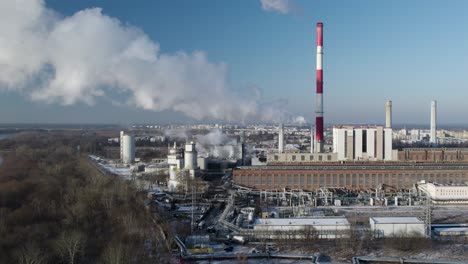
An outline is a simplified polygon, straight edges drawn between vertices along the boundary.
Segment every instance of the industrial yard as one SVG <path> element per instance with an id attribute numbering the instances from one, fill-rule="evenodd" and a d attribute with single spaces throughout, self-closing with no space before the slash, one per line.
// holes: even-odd
<path id="1" fill-rule="evenodd" d="M 468 34 L 466 29 L 468 2 L 394 1 L 211 0 L 191 1 L 85 1 L 18 0 L 0 2 L 0 263 L 43 264 L 141 264 L 204 263 L 423 264 L 468 264 L 468 141 L 466 71 Z"/>

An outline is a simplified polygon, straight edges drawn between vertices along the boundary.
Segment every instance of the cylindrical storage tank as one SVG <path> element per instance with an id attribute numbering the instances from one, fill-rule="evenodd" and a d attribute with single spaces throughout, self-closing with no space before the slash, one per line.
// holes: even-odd
<path id="1" fill-rule="evenodd" d="M 193 170 L 197 168 L 197 153 L 195 148 L 195 144 L 194 142 L 190 142 L 185 145 L 185 150 L 184 159 L 185 169 Z"/>
<path id="2" fill-rule="evenodd" d="M 123 149 L 122 156 L 122 162 L 126 164 L 130 164 L 134 163 L 135 159 L 135 140 L 133 136 L 131 135 L 124 135 L 122 138 Z"/>
<path id="3" fill-rule="evenodd" d="M 201 157 L 197 158 L 197 164 L 201 170 L 206 170 L 207 168 L 207 158 L 205 157 Z"/>
<path id="4" fill-rule="evenodd" d="M 253 212 L 249 212 L 248 215 L 248 219 L 249 223 L 252 223 L 254 219 L 254 213 Z"/>
<path id="5" fill-rule="evenodd" d="M 169 177 L 171 181 L 177 181 L 177 175 L 175 165 L 170 165 L 169 173 Z"/>

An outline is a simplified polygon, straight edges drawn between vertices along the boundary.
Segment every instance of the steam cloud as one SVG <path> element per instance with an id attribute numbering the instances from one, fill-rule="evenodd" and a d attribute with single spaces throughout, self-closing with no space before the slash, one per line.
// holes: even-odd
<path id="1" fill-rule="evenodd" d="M 284 14 L 290 13 L 293 9 L 294 4 L 292 0 L 260 0 L 261 4 L 263 10 L 268 11 L 275 11 Z"/>
<path id="2" fill-rule="evenodd" d="M 201 135 L 197 136 L 196 145 L 197 150 L 202 156 L 205 155 L 216 158 L 231 159 L 240 158 L 242 150 L 236 139 L 229 137 L 220 130 L 216 129 L 211 131 L 205 135 Z"/>
<path id="3" fill-rule="evenodd" d="M 67 18 L 46 7 L 43 0 L 16 0 L 14 1 L 0 1 L 0 88 L 25 94 L 34 100 L 65 105 L 79 103 L 94 104 L 98 96 L 112 99 L 117 94 L 128 99 L 127 103 L 142 109 L 157 111 L 174 110 L 196 119 L 209 118 L 242 121 L 253 119 L 265 121 L 279 121 L 283 115 L 281 110 L 259 104 L 257 99 L 242 98 L 231 91 L 227 83 L 227 66 L 223 63 L 214 63 L 209 61 L 205 53 L 200 51 L 188 53 L 182 51 L 174 54 L 165 54 L 160 51 L 160 46 L 139 29 L 122 23 L 117 19 L 103 14 L 101 8 L 93 8 L 82 10 Z M 262 0 L 262 7 L 266 10 L 276 10 L 284 13 L 289 11 L 289 1 Z"/>

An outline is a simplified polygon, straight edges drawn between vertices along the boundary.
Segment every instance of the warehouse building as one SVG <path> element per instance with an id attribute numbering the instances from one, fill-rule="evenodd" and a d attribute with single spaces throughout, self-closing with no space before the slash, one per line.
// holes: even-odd
<path id="1" fill-rule="evenodd" d="M 451 204 L 468 203 L 468 185 L 464 184 L 443 184 L 435 182 L 431 182 L 421 181 L 418 185 L 418 189 L 423 192 L 430 197 L 433 203 L 440 204 Z"/>
<path id="2" fill-rule="evenodd" d="M 325 239 L 330 239 L 350 236 L 349 235 L 350 225 L 346 218 L 340 218 L 337 217 L 333 218 L 275 218 L 255 219 L 254 228 L 255 236 L 259 238 L 278 239 L 283 238 L 303 238 L 307 236 Z"/>
<path id="3" fill-rule="evenodd" d="M 373 232 L 374 236 L 379 238 L 403 236 L 404 237 L 421 237 L 425 235 L 425 223 L 417 217 L 372 217 L 369 218 L 371 230 Z"/>
<path id="4" fill-rule="evenodd" d="M 304 165 L 260 166 L 251 166 L 239 167 L 233 170 L 233 183 L 240 186 L 262 190 L 292 189 L 315 190 L 322 188 L 333 188 L 364 189 L 375 188 L 380 184 L 384 184 L 401 189 L 409 189 L 422 180 L 441 183 L 463 184 L 468 182 L 468 163 L 446 163 L 442 164 L 436 163 L 423 163 L 419 164 L 407 163 L 393 163 L 389 164 L 373 162 L 374 163 L 334 163 L 324 164 L 324 163 Z"/>

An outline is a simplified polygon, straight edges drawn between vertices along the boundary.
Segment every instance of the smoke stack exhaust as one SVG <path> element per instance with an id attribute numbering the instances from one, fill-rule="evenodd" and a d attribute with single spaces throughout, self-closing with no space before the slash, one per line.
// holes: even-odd
<path id="1" fill-rule="evenodd" d="M 391 100 L 387 100 L 386 105 L 386 128 L 391 128 L 392 126 L 392 102 Z"/>
<path id="2" fill-rule="evenodd" d="M 284 127 L 282 123 L 281 123 L 279 127 L 278 140 L 278 153 L 283 153 L 284 149 L 284 144 L 283 146 L 284 142 L 283 143 L 284 139 Z"/>
<path id="3" fill-rule="evenodd" d="M 316 28 L 317 45 L 316 64 L 316 115 L 315 136 L 315 151 L 319 153 L 323 152 L 323 143 L 324 139 L 323 134 L 324 123 L 323 118 L 323 71 L 322 66 L 323 58 L 322 60 L 323 52 L 323 23 L 319 22 Z"/>
<path id="4" fill-rule="evenodd" d="M 434 99 L 431 103 L 431 114 L 430 133 L 430 143 L 434 145 L 438 144 L 437 143 L 436 124 L 436 111 L 437 103 Z"/>

